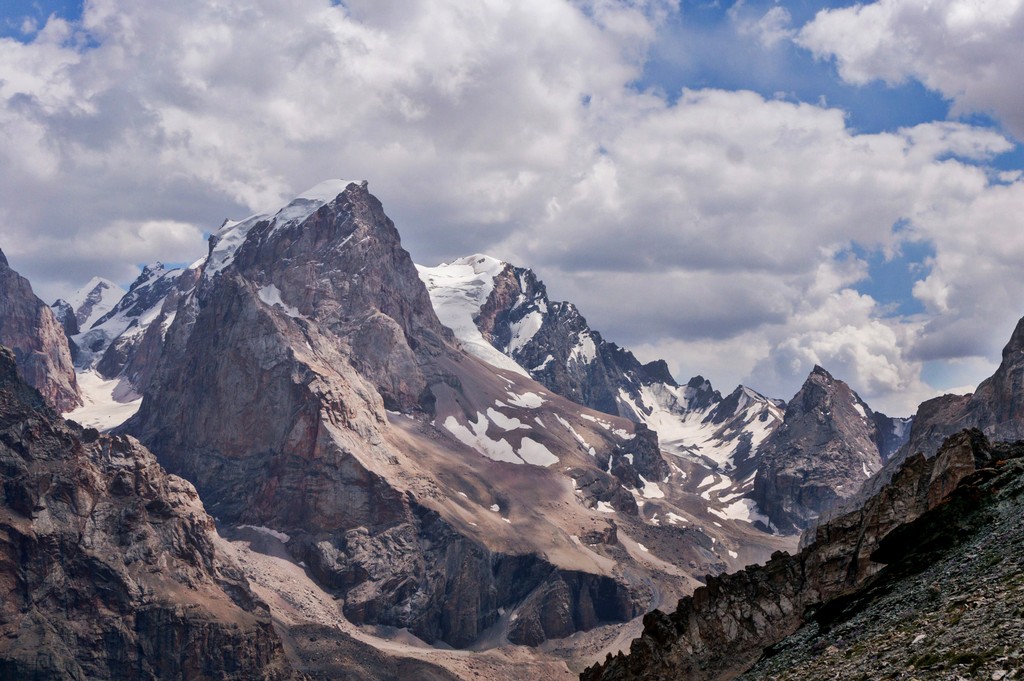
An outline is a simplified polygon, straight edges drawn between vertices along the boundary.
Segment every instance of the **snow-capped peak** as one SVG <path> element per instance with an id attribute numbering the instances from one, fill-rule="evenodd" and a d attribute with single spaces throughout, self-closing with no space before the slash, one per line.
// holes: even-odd
<path id="1" fill-rule="evenodd" d="M 476 254 L 432 267 L 417 266 L 418 273 L 429 293 L 433 307 L 441 323 L 452 329 L 466 351 L 494 366 L 524 375 L 530 375 L 519 364 L 498 350 L 485 339 L 474 321 L 494 288 L 494 279 L 505 268 L 505 263 L 495 258 L 481 254 Z"/>
<path id="2" fill-rule="evenodd" d="M 304 221 L 321 207 L 332 202 L 352 184 L 366 187 L 366 181 L 332 179 L 320 183 L 302 192 L 280 209 L 250 216 L 240 221 L 227 220 L 212 238 L 212 249 L 206 261 L 206 276 L 211 277 L 231 263 L 237 250 L 245 240 L 250 230 L 262 221 L 270 221 L 274 223 L 271 233 L 284 226 L 298 224 Z"/>
<path id="3" fill-rule="evenodd" d="M 125 294 L 124 289 L 107 279 L 100 277 L 93 277 L 88 283 L 73 294 L 67 301 L 73 309 L 79 328 L 86 331 L 98 320 L 110 311 Z"/>

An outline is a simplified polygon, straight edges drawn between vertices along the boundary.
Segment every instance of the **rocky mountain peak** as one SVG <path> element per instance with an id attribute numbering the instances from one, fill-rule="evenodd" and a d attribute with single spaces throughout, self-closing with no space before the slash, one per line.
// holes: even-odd
<path id="1" fill-rule="evenodd" d="M 844 382 L 835 378 L 820 366 L 815 366 L 799 391 L 787 405 L 783 425 L 772 434 L 761 449 L 762 458 L 755 478 L 754 497 L 760 507 L 782 532 L 792 532 L 805 528 L 817 516 L 841 501 L 855 495 L 865 480 L 883 467 L 878 427 L 870 410 L 857 394 Z"/>
<path id="2" fill-rule="evenodd" d="M 0 251 L 0 267 L 9 267 L 9 263 L 5 255 L 2 250 L 1 248 Z"/>
<path id="3" fill-rule="evenodd" d="M 927 456 L 933 455 L 945 437 L 962 428 L 977 427 L 987 436 L 996 439 L 1015 440 L 1024 438 L 1024 317 L 1017 324 L 1009 340 L 1003 349 L 1001 363 L 992 376 L 981 382 L 972 395 L 946 395 L 921 403 L 914 419 L 908 444 L 895 455 L 894 464 L 898 464 L 905 457 L 921 451 Z"/>
<path id="4" fill-rule="evenodd" d="M 109 312 L 126 293 L 122 288 L 110 280 L 100 277 L 93 277 L 87 284 L 76 291 L 68 301 L 74 310 L 77 323 L 80 329 L 87 330 L 91 328 Z"/>

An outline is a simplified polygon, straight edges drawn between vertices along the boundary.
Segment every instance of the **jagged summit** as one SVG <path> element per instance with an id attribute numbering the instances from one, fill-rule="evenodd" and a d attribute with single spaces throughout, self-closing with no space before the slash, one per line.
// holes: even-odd
<path id="1" fill-rule="evenodd" d="M 816 375 L 821 376 L 829 380 L 834 380 L 832 375 L 823 367 L 817 364 L 815 364 L 809 375 Z"/>
<path id="2" fill-rule="evenodd" d="M 271 225 L 271 232 L 275 229 L 300 224 L 320 208 L 333 203 L 352 185 L 368 192 L 368 182 L 364 180 L 360 181 L 334 179 L 322 182 L 299 194 L 285 205 L 274 212 L 260 213 L 252 215 L 239 221 L 225 220 L 220 229 L 210 236 L 210 250 L 208 256 L 192 267 L 203 265 L 205 276 L 214 276 L 230 263 L 236 250 L 245 240 L 250 230 L 263 222 Z"/>
<path id="3" fill-rule="evenodd" d="M 866 404 L 845 382 L 836 379 L 823 368 L 816 365 L 798 392 L 787 405 L 782 426 L 775 431 L 762 447 L 762 457 L 754 483 L 754 499 L 781 531 L 792 532 L 805 528 L 813 519 L 839 502 L 855 495 L 864 481 L 881 469 L 884 462 L 880 449 L 881 435 L 874 415 Z"/>

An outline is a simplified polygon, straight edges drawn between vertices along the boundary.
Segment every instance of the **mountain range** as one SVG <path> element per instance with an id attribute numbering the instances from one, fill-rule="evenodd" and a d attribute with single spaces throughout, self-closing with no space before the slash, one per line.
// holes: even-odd
<path id="1" fill-rule="evenodd" d="M 62 536 L 79 565 L 65 581 L 89 596 L 72 602 L 42 601 L 34 621 L 13 613 L 4 620 L 10 669 L 27 669 L 42 640 L 61 641 L 40 679 L 66 672 L 93 678 L 164 678 L 186 660 L 196 676 L 290 678 L 400 678 L 413 670 L 427 678 L 518 678 L 521 671 L 563 677 L 621 649 L 636 634 L 657 639 L 591 676 L 610 679 L 644 659 L 709 668 L 703 653 L 680 653 L 657 609 L 676 602 L 694 623 L 709 595 L 768 582 L 777 586 L 763 609 L 735 614 L 733 627 L 703 641 L 708 653 L 745 661 L 805 623 L 804 609 L 863 587 L 878 571 L 872 562 L 877 539 L 928 514 L 999 449 L 972 439 L 972 471 L 934 455 L 945 438 L 971 426 L 996 440 L 1019 437 L 1024 331 L 1018 326 L 997 373 L 969 397 L 948 396 L 924 403 L 914 418 L 894 418 L 873 411 L 848 385 L 818 366 L 788 402 L 740 385 L 724 396 L 700 375 L 678 384 L 664 360 L 645 363 L 593 330 L 573 303 L 552 301 L 534 271 L 479 254 L 432 267 L 414 266 L 394 225 L 364 182 L 331 180 L 303 193 L 277 211 L 225 223 L 211 236 L 208 256 L 186 267 L 147 266 L 126 292 L 101 278 L 48 307 L 0 257 L 0 342 L 12 348 L 7 375 L 10 438 L 4 440 L 7 536 Z M 88 640 L 111 640 L 103 620 L 81 625 L 108 595 L 112 577 L 136 585 L 139 569 L 158 580 L 150 591 L 117 596 L 120 612 L 137 612 L 146 603 L 199 603 L 193 614 L 211 627 L 241 618 L 263 633 L 258 654 L 220 632 L 224 663 L 198 665 L 210 651 L 196 648 L 175 661 L 167 639 L 136 621 L 126 638 L 97 649 Z M 943 479 L 941 490 L 880 520 L 862 509 L 891 490 Z M 67 479 L 62 492 L 38 486 L 40 464 L 15 460 L 25 450 Z M 95 541 L 73 530 L 99 509 L 111 520 Z M 4 574 L 34 585 L 23 573 L 13 539 L 3 548 Z M 129 494 L 115 471 L 147 470 Z M 97 467 L 90 482 L 74 478 L 66 461 Z M 195 618 L 175 619 L 179 637 L 194 638 Z M 188 507 L 191 529 L 177 529 L 176 510 Z M 828 565 L 820 583 L 794 577 Z M 772 623 L 737 637 L 754 617 Z M 115 660 L 120 645 L 132 645 L 139 655 Z M 56 617 L 64 624 L 44 634 L 40 622 Z M 153 559 L 169 551 L 182 566 Z M 851 548 L 851 536 L 874 537 Z M 808 544 L 795 557 L 799 532 Z M 450 649 L 478 650 L 470 659 Z"/>

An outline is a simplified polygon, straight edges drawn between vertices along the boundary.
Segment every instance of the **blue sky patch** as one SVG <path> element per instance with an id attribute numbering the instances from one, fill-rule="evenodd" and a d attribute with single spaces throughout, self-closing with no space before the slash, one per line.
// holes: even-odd
<path id="1" fill-rule="evenodd" d="M 930 268 L 928 261 L 935 256 L 935 250 L 931 242 L 903 242 L 900 246 L 899 251 L 887 258 L 885 253 L 880 249 L 870 251 L 857 244 L 853 244 L 851 251 L 856 257 L 866 262 L 868 266 L 868 276 L 852 287 L 862 294 L 869 295 L 896 315 L 910 315 L 924 312 L 924 307 L 912 294 L 914 284 L 927 276 Z"/>

